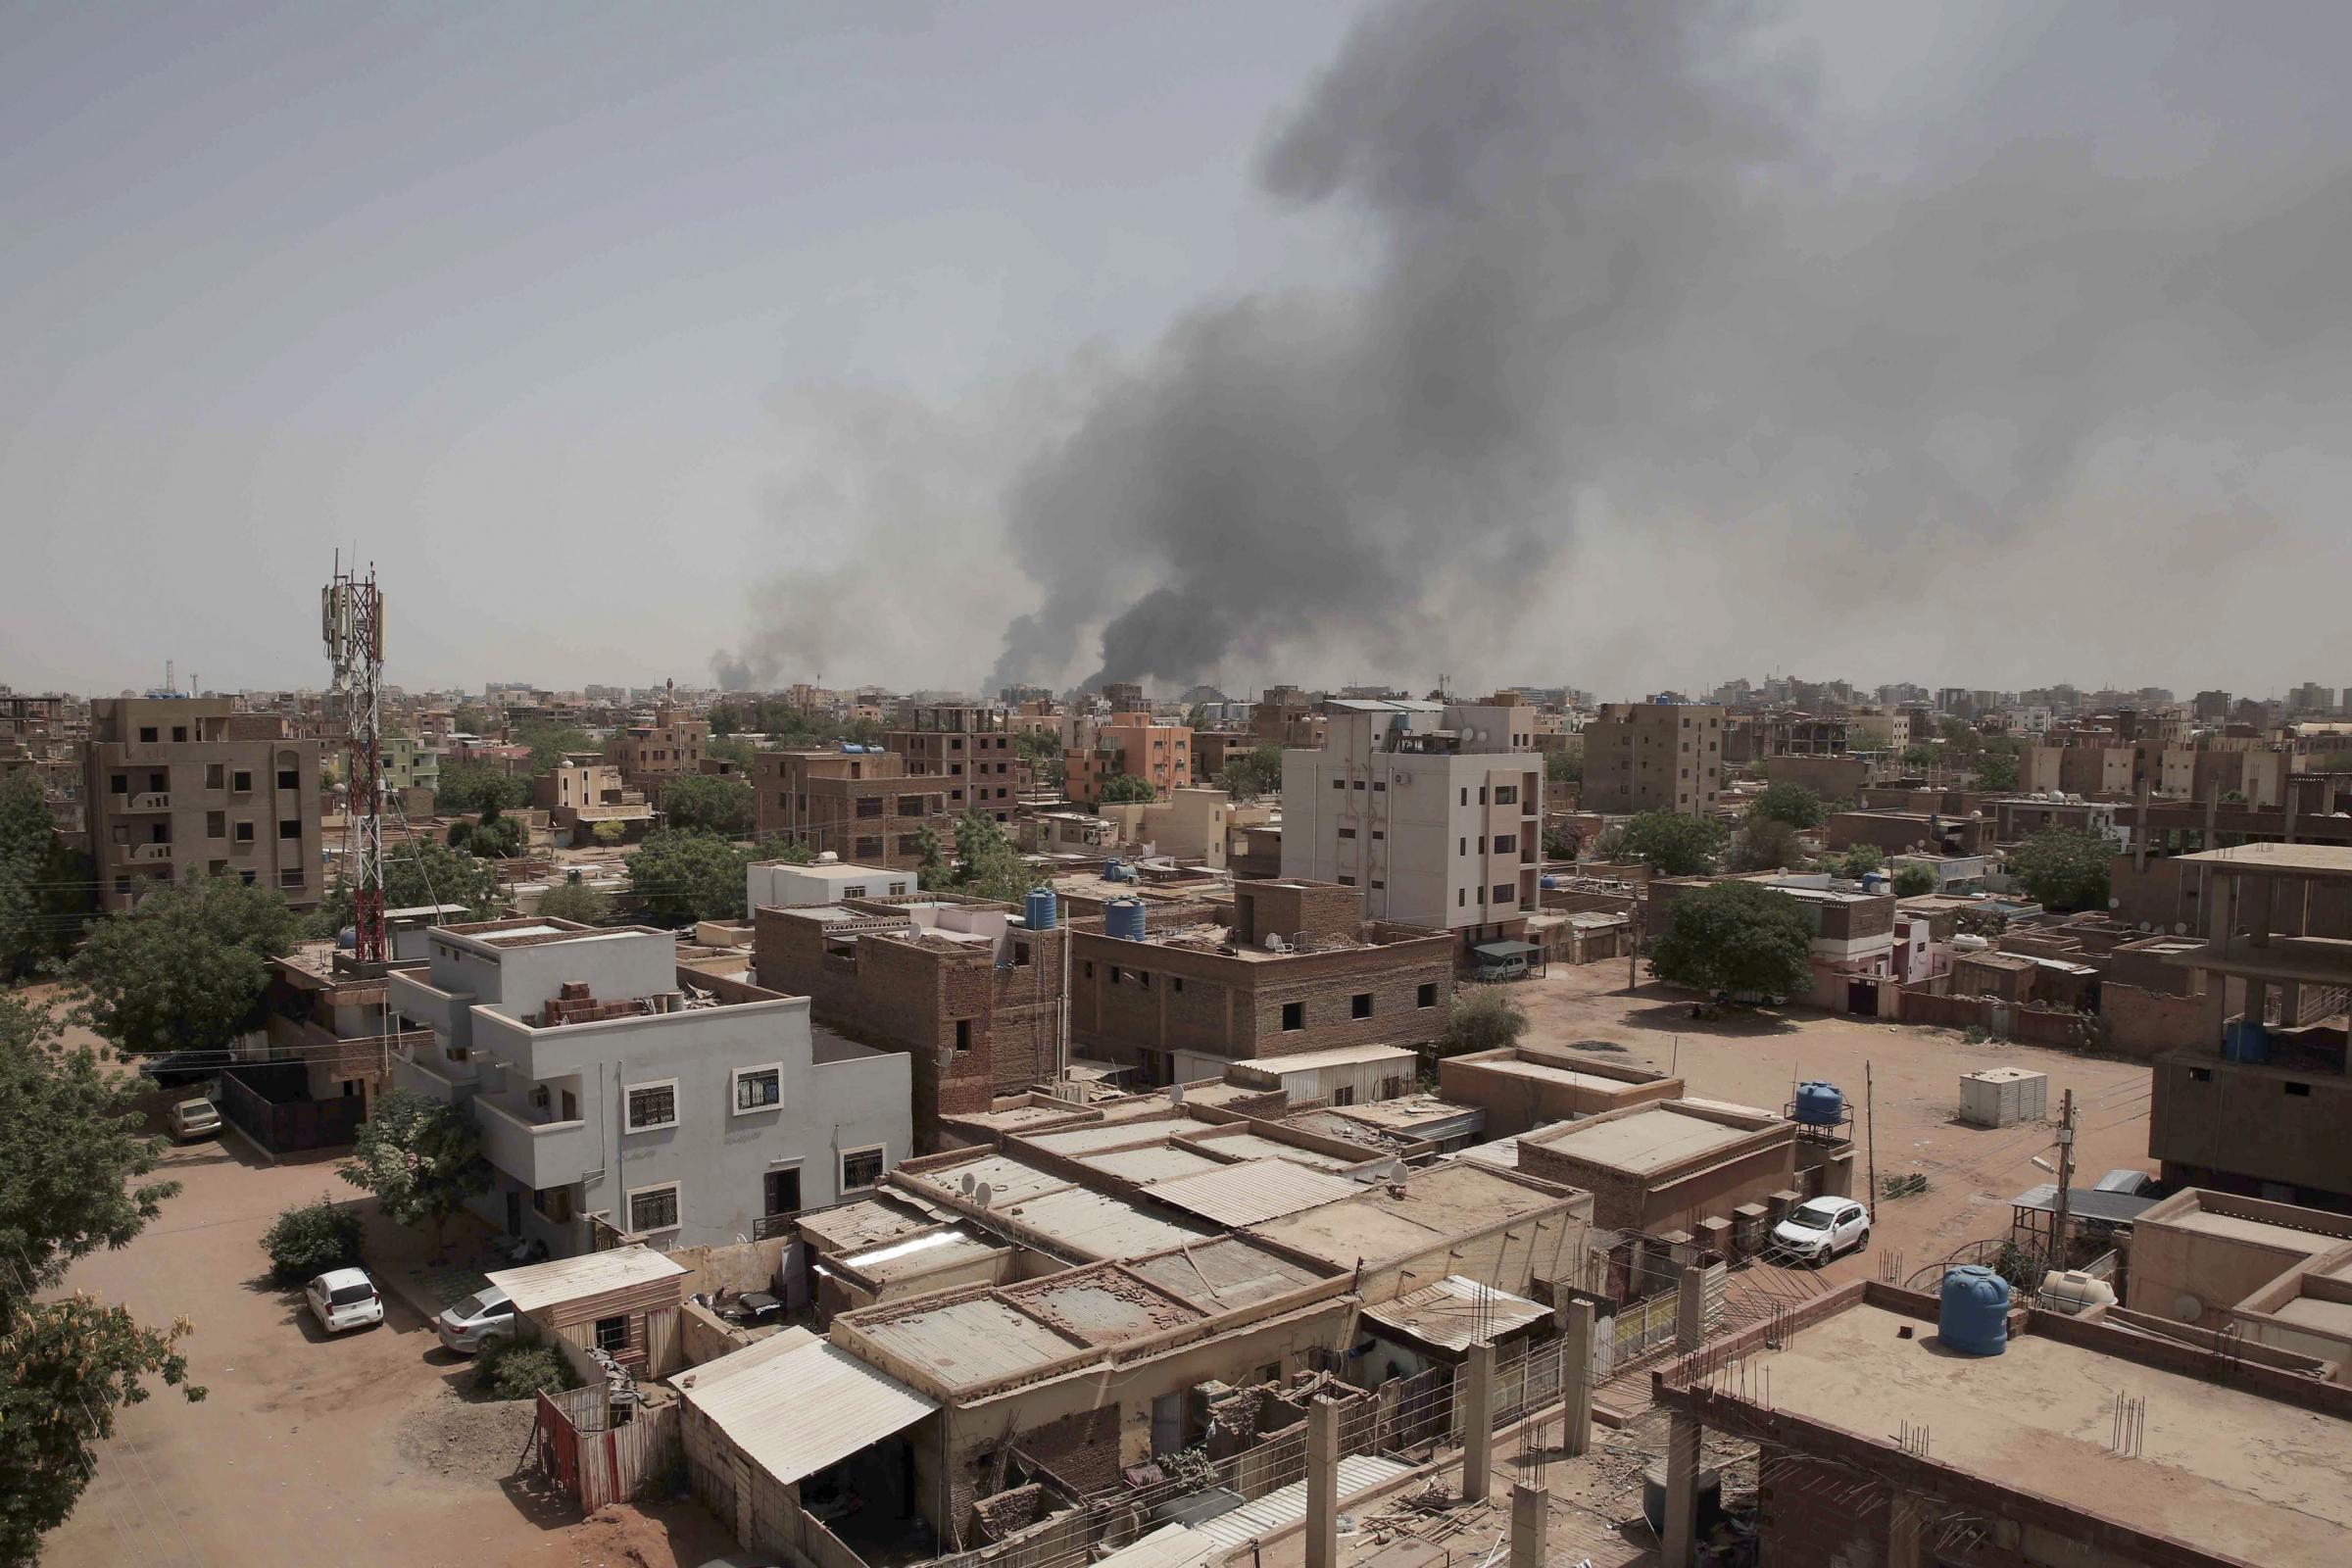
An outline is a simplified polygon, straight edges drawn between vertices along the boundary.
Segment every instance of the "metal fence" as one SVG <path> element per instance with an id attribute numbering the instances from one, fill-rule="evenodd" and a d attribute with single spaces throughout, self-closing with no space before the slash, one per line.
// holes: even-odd
<path id="1" fill-rule="evenodd" d="M 633 1498 L 648 1480 L 676 1462 L 681 1449 L 680 1411 L 675 1403 L 638 1410 L 631 1420 L 617 1427 L 610 1423 L 611 1399 L 606 1386 L 596 1385 L 538 1397 L 533 1448 L 539 1469 L 550 1481 L 572 1496 L 585 1514 L 609 1504 Z"/>

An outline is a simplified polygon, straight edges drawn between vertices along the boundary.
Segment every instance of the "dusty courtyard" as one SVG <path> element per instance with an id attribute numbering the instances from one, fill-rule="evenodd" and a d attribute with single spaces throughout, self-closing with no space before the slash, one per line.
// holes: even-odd
<path id="1" fill-rule="evenodd" d="M 84 1259 L 68 1285 L 123 1303 L 153 1324 L 185 1315 L 195 1326 L 183 1348 L 208 1398 L 192 1406 L 169 1390 L 122 1413 L 116 1437 L 99 1446 L 97 1479 L 70 1519 L 44 1543 L 48 1568 L 111 1568 L 130 1561 L 313 1568 L 319 1564 L 559 1568 L 587 1564 L 697 1565 L 734 1545 L 692 1502 L 650 1506 L 649 1517 L 582 1523 L 566 1501 L 546 1498 L 514 1474 L 530 1430 L 530 1407 L 469 1398 L 470 1364 L 441 1349 L 423 1319 L 390 1294 L 382 1327 L 324 1340 L 294 1294 L 270 1287 L 258 1239 L 280 1210 L 327 1192 L 339 1200 L 358 1196 L 323 1163 L 270 1167 L 233 1140 L 172 1151 L 167 1169 L 185 1189 L 128 1249 Z M 369 1241 L 379 1258 L 392 1238 L 373 1225 Z"/>

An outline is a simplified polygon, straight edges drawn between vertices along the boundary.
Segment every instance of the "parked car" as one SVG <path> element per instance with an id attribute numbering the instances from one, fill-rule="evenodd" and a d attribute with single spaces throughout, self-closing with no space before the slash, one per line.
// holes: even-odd
<path id="1" fill-rule="evenodd" d="M 221 1127 L 221 1117 L 218 1108 L 210 1100 L 200 1097 L 173 1103 L 169 1113 L 170 1128 L 175 1140 L 181 1142 L 218 1134 Z"/>
<path id="2" fill-rule="evenodd" d="M 380 1324 L 384 1316 L 381 1298 L 369 1276 L 360 1268 L 332 1269 L 313 1279 L 305 1289 L 308 1305 L 327 1334 Z"/>
<path id="3" fill-rule="evenodd" d="M 513 1333 L 514 1325 L 514 1308 L 507 1293 L 493 1286 L 451 1305 L 436 1317 L 434 1327 L 443 1346 L 456 1352 L 470 1354 L 479 1351 L 491 1337 Z"/>
<path id="4" fill-rule="evenodd" d="M 1790 1210 L 1772 1232 L 1772 1244 L 1784 1256 L 1820 1265 L 1845 1251 L 1867 1249 L 1870 1233 L 1870 1217 L 1867 1209 L 1851 1199 L 1825 1197 L 1808 1200 Z"/>

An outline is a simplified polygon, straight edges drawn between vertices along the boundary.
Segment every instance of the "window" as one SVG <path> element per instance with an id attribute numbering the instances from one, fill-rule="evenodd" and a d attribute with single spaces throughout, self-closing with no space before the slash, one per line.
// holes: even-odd
<path id="1" fill-rule="evenodd" d="M 1375 780 L 1371 785 L 1373 792 L 1385 792 L 1389 786 L 1385 780 Z"/>
<path id="2" fill-rule="evenodd" d="M 861 899 L 866 897 L 867 891 L 863 885 L 852 885 L 844 888 L 842 894 L 843 898 L 857 898 Z"/>
<path id="3" fill-rule="evenodd" d="M 626 1351 L 629 1346 L 628 1318 L 623 1314 L 598 1319 L 594 1328 L 596 1348 L 608 1354 L 618 1354 Z"/>
<path id="4" fill-rule="evenodd" d="M 249 793 L 252 789 L 252 774 L 246 770 L 238 770 L 231 775 L 232 779 L 231 788 L 234 793 Z"/>
<path id="5" fill-rule="evenodd" d="M 1353 781 L 1352 785 L 1353 789 L 1360 791 L 1366 789 L 1366 780 L 1358 779 Z"/>
<path id="6" fill-rule="evenodd" d="M 131 891 L 131 878 L 126 875 L 118 875 L 114 880 L 114 892 L 117 897 L 128 897 Z"/>
<path id="7" fill-rule="evenodd" d="M 1139 986 L 1148 990 L 1152 984 L 1152 977 L 1149 971 L 1137 970 L 1134 975 Z"/>
<path id="8" fill-rule="evenodd" d="M 1109 983 L 1114 987 L 1120 985 L 1123 979 L 1123 971 L 1118 965 L 1112 965 L 1109 972 Z"/>
<path id="9" fill-rule="evenodd" d="M 1369 883 L 1370 889 L 1379 890 L 1385 889 L 1385 880 L 1381 878 L 1371 878 Z"/>
<path id="10" fill-rule="evenodd" d="M 1095 968 L 1094 961 L 1090 959 L 1083 962 L 1083 977 L 1090 980 L 1095 979 Z"/>
<path id="11" fill-rule="evenodd" d="M 1342 875 L 1337 878 L 1338 884 L 1346 886 L 1355 886 L 1355 878 L 1351 875 Z"/>
<path id="12" fill-rule="evenodd" d="M 1356 829 L 1343 826 L 1338 829 L 1338 837 L 1343 840 L 1352 840 L 1357 837 Z"/>
<path id="13" fill-rule="evenodd" d="M 2313 1088 L 2309 1083 L 2288 1081 L 2282 1084 L 2283 1093 L 2288 1096 L 2301 1097 L 2310 1097 Z"/>
<path id="14" fill-rule="evenodd" d="M 1418 987 L 1416 997 L 1416 1006 L 1424 1009 L 1436 1007 L 1439 988 L 1434 982 L 1425 982 Z"/>
<path id="15" fill-rule="evenodd" d="M 138 737 L 141 742 L 150 743 L 156 742 L 159 737 L 159 732 L 156 726 L 141 726 L 138 731 Z"/>
<path id="16" fill-rule="evenodd" d="M 1517 847 L 1517 835 L 1496 835 L 1494 840 L 1494 853 L 1500 855 L 1514 852 Z"/>
<path id="17" fill-rule="evenodd" d="M 637 1233 L 655 1232 L 679 1228 L 679 1185 L 673 1182 L 657 1187 L 630 1191 L 628 1198 L 630 1230 Z"/>
<path id="18" fill-rule="evenodd" d="M 954 1049 L 957 1054 L 969 1052 L 971 1046 L 971 1020 L 967 1018 L 955 1020 L 955 1040 Z"/>
<path id="19" fill-rule="evenodd" d="M 298 840 L 301 835 L 301 823 L 299 819 L 281 819 L 277 825 L 278 829 L 277 836 L 280 841 Z"/>
<path id="20" fill-rule="evenodd" d="M 769 1064 L 740 1069 L 734 1073 L 734 1108 L 737 1113 L 753 1112 L 774 1108 L 781 1102 L 780 1064 Z"/>
<path id="21" fill-rule="evenodd" d="M 226 820 L 223 812 L 212 811 L 206 815 L 206 835 L 208 839 L 220 839 L 226 836 Z"/>
<path id="22" fill-rule="evenodd" d="M 209 790 L 221 790 L 225 783 L 225 772 L 223 764 L 218 763 L 207 764 L 205 780 L 205 788 Z"/>
<path id="23" fill-rule="evenodd" d="M 1370 835 L 1371 839 L 1375 841 L 1385 841 L 1386 836 L 1385 830 L 1377 829 L 1373 829 Z"/>
<path id="24" fill-rule="evenodd" d="M 1173 992 L 1180 994 L 1184 991 L 1184 977 L 1174 975 L 1171 979 L 1171 988 Z"/>
<path id="25" fill-rule="evenodd" d="M 1285 1032 L 1296 1032 L 1304 1028 L 1303 1009 L 1303 1002 L 1291 1002 L 1283 1004 L 1281 1029 Z"/>
<path id="26" fill-rule="evenodd" d="M 869 1148 L 843 1151 L 841 1156 L 841 1190 L 843 1194 L 869 1189 L 877 1185 L 885 1167 L 885 1147 L 877 1145 Z"/>
<path id="27" fill-rule="evenodd" d="M 1496 786 L 1494 791 L 1494 803 L 1499 805 L 1508 805 L 1517 804 L 1518 796 L 1517 786 Z"/>
<path id="28" fill-rule="evenodd" d="M 1351 996 L 1351 1017 L 1358 1019 L 1370 1018 L 1373 1014 L 1373 993 L 1358 993 Z"/>
<path id="29" fill-rule="evenodd" d="M 1464 889 L 1457 889 L 1457 907 L 1461 907 L 1466 906 L 1467 897 L 1467 891 Z"/>
<path id="30" fill-rule="evenodd" d="M 1457 856 L 1466 856 L 1468 852 L 1468 840 L 1466 836 L 1457 839 Z"/>
<path id="31" fill-rule="evenodd" d="M 1469 805 L 1468 794 L 1468 790 L 1465 785 L 1460 792 L 1460 805 L 1465 806 Z"/>
<path id="32" fill-rule="evenodd" d="M 110 776 L 110 793 L 116 795 L 128 795 L 128 779 L 126 774 L 117 773 Z"/>
<path id="33" fill-rule="evenodd" d="M 677 1125 L 676 1083 L 675 1079 L 662 1082 L 629 1087 L 626 1091 L 626 1126 L 629 1131 L 647 1130 Z"/>
<path id="34" fill-rule="evenodd" d="M 1347 786 L 1347 781 L 1343 778 L 1334 778 L 1333 782 L 1334 790 L 1344 790 Z"/>
<path id="35" fill-rule="evenodd" d="M 801 1189 L 801 1168 L 796 1166 L 768 1170 L 762 1174 L 762 1213 L 769 1216 L 797 1212 L 802 1205 Z"/>
<path id="36" fill-rule="evenodd" d="M 293 790 L 299 788 L 300 780 L 298 769 L 288 768 L 279 768 L 276 773 L 276 787 L 282 790 Z"/>
<path id="37" fill-rule="evenodd" d="M 251 821 L 240 821 L 234 824 L 233 842 L 250 844 L 255 841 L 255 824 Z"/>

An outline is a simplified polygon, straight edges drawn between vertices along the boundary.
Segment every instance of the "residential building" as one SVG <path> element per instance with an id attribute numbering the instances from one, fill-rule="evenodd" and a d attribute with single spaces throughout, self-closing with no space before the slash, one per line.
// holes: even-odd
<path id="1" fill-rule="evenodd" d="M 2331 1382 L 2352 1383 L 2352 1216 L 2190 1187 L 2161 1200 L 2132 1219 L 2126 1303 L 2132 1310 L 2332 1364 Z"/>
<path id="2" fill-rule="evenodd" d="M 238 875 L 247 883 L 278 889 L 294 908 L 315 908 L 325 893 L 319 776 L 321 743 L 284 737 L 282 720 L 236 713 L 227 699 L 95 699 L 84 756 L 83 801 L 101 906 L 110 911 L 125 909 L 159 881 L 187 879 L 201 872 Z"/>
<path id="3" fill-rule="evenodd" d="M 1073 921 L 1069 1011 L 1071 1042 L 1090 1058 L 1140 1068 L 1144 1082 L 1159 1085 L 1224 1077 L 1231 1062 L 1359 1048 L 1420 1046 L 1442 1034 L 1454 958 L 1454 940 L 1443 930 L 1366 920 L 1361 889 L 1288 879 L 1235 884 L 1230 925 L 1216 918 L 1206 905 L 1132 908 L 1145 922 L 1141 936 L 1113 936 L 1102 919 Z"/>
<path id="4" fill-rule="evenodd" d="M 1537 907 L 1544 777 L 1540 756 L 1510 750 L 1510 711 L 1494 708 L 1413 701 L 1338 699 L 1328 704 L 1328 743 L 1317 751 L 1285 751 L 1281 874 L 1287 879 L 1358 888 L 1369 918 L 1452 932 L 1466 947 L 1524 941 L 1527 915 Z"/>
<path id="5" fill-rule="evenodd" d="M 1018 801 L 1022 757 L 1004 711 L 963 705 L 903 704 L 898 716 L 901 727 L 885 734 L 887 752 L 905 759 L 907 777 L 938 777 L 946 780 L 945 798 L 949 814 L 959 817 L 966 809 L 980 808 L 1002 824 L 1010 824 Z"/>
<path id="6" fill-rule="evenodd" d="M 934 831 L 943 854 L 954 853 L 954 829 L 944 780 L 910 778 L 904 758 L 877 749 L 846 744 L 837 751 L 760 752 L 754 757 L 757 831 L 760 837 L 779 836 L 857 863 L 903 870 L 918 868 L 923 855 L 922 830 Z"/>
<path id="7" fill-rule="evenodd" d="M 1885 810 L 1856 810 L 1831 813 L 1825 826 L 1826 847 L 1837 852 L 1858 845 L 1871 846 L 1887 855 L 1914 853 L 1973 857 L 1990 846 L 1984 817 Z"/>
<path id="8" fill-rule="evenodd" d="M 827 851 L 811 863 L 785 861 L 758 861 L 747 865 L 746 919 L 756 919 L 760 907 L 824 905 L 846 900 L 892 897 L 916 893 L 918 880 L 915 872 L 843 862 Z"/>
<path id="9" fill-rule="evenodd" d="M 467 1106 L 479 1127 L 495 1183 L 471 1207 L 510 1235 L 543 1241 L 557 1256 L 589 1251 L 625 1235 L 665 1250 L 769 1235 L 801 1209 L 825 1206 L 879 1185 L 884 1171 L 910 1152 L 906 1057 L 858 1046 L 811 1023 L 809 1000 L 678 967 L 672 935 L 648 928 L 594 928 L 529 917 L 433 928 L 425 967 L 387 975 L 387 1004 L 432 1037 L 394 1055 L 394 1086 Z"/>
<path id="10" fill-rule="evenodd" d="M 1686 1089 L 1683 1079 L 1629 1064 L 1594 1060 L 1591 1055 L 1548 1046 L 1527 1044 L 1491 1051 L 1442 1057 L 1438 1064 L 1440 1091 L 1446 1101 L 1485 1111 L 1484 1131 L 1489 1138 L 1511 1138 L 1551 1123 L 1577 1121 L 1627 1106 L 1681 1099 Z"/>
<path id="11" fill-rule="evenodd" d="M 656 704 L 652 717 L 617 728 L 605 744 L 604 759 L 617 767 L 626 786 L 655 796 L 671 778 L 698 773 L 710 740 L 710 722 L 690 714 L 666 696 Z"/>
<path id="12" fill-rule="evenodd" d="M 1713 812 L 1720 799 L 1724 711 L 1721 707 L 1655 703 L 1604 705 L 1598 716 L 1585 727 L 1585 771 L 1579 800 L 1585 809 L 1615 813 L 1665 811 L 1693 815 Z"/>
<path id="13" fill-rule="evenodd" d="M 623 770 L 615 763 L 580 761 L 567 758 L 562 765 L 533 777 L 533 806 L 548 811 L 551 830 L 558 847 L 577 846 L 597 841 L 597 829 L 604 823 L 616 823 L 621 838 L 640 839 L 652 824 L 654 812 L 642 790 L 625 786 Z"/>
<path id="14" fill-rule="evenodd" d="M 1132 776 L 1146 780 L 1160 797 L 1194 782 L 1191 749 L 1192 730 L 1186 724 L 1156 721 L 1149 712 L 1122 709 L 1098 721 L 1081 725 L 1079 744 L 1065 748 L 1066 793 L 1071 801 L 1091 805 L 1101 801 L 1102 787 L 1115 777 Z"/>
<path id="15" fill-rule="evenodd" d="M 1816 1159 L 1821 1177 L 1801 1178 L 1796 1124 L 1769 1111 L 1709 1101 L 1679 1099 L 1631 1104 L 1519 1136 L 1517 1168 L 1522 1174 L 1592 1194 L 1594 1225 L 1648 1234 L 1731 1232 L 1743 1219 L 1752 1237 L 1765 1201 L 1777 1194 L 1849 1192 L 1852 1166 L 1850 1142 L 1838 1156 Z M 1734 1243 L 1742 1253 L 1761 1250 L 1761 1239 Z"/>

